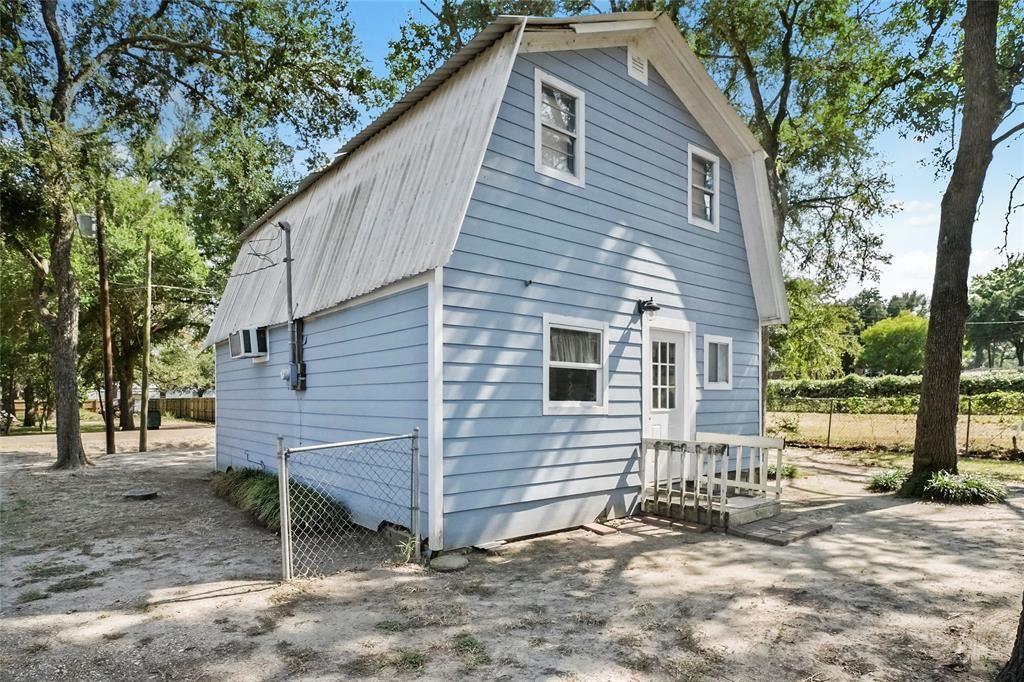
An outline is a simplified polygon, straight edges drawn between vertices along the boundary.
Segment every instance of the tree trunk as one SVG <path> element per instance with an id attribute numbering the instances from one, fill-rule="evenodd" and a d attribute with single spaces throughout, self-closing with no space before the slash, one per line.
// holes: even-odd
<path id="1" fill-rule="evenodd" d="M 996 25 L 1000 3 L 969 0 L 963 24 L 964 34 L 963 64 L 965 92 L 958 149 L 949 183 L 942 200 L 934 280 L 933 284 L 920 403 L 917 418 L 913 470 L 916 482 L 938 470 L 957 471 L 956 432 L 961 361 L 966 322 L 969 312 L 967 285 L 973 227 L 978 203 L 987 170 L 992 158 L 992 136 L 1001 118 L 996 70 Z"/>
<path id="2" fill-rule="evenodd" d="M 119 399 L 118 403 L 120 412 L 119 427 L 121 431 L 130 431 L 135 429 L 132 411 L 133 383 L 133 367 L 128 360 L 126 365 L 123 359 L 118 365 Z"/>
<path id="3" fill-rule="evenodd" d="M 994 682 L 1019 682 L 1024 681 L 1024 598 L 1022 598 L 1022 611 L 1016 634 L 1015 643 L 1008 662 L 997 676 Z"/>
<path id="4" fill-rule="evenodd" d="M 59 198 L 55 207 L 55 223 L 50 245 L 52 274 L 57 297 L 57 308 L 50 331 L 52 366 L 55 393 L 57 460 L 54 467 L 59 469 L 76 468 L 90 463 L 85 453 L 81 438 L 77 375 L 79 299 L 77 283 L 72 269 L 71 255 L 76 223 L 71 206 Z"/>
<path id="5" fill-rule="evenodd" d="M 1013 346 L 1015 351 L 1015 355 L 1018 367 L 1024 367 L 1024 342 L 1018 342 L 1014 341 Z"/>
<path id="6" fill-rule="evenodd" d="M 28 380 L 25 385 L 22 393 L 24 402 L 24 417 L 22 421 L 22 425 L 27 428 L 35 426 L 37 411 L 34 385 L 32 381 Z"/>
<path id="7" fill-rule="evenodd" d="M 0 410 L 10 415 L 15 415 L 15 403 L 16 395 L 13 375 L 9 374 L 5 374 L 0 379 Z"/>

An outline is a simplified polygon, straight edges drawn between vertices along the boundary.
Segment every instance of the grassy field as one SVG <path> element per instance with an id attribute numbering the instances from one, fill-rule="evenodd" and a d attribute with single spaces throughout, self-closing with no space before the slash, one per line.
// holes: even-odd
<path id="1" fill-rule="evenodd" d="M 100 414 L 88 410 L 80 409 L 81 429 L 82 433 L 102 433 L 104 429 L 104 422 Z M 46 428 L 41 430 L 38 424 L 30 428 L 21 427 L 20 423 L 12 427 L 8 437 L 52 434 L 56 433 L 56 418 L 51 418 L 46 424 Z M 197 425 L 202 425 L 206 422 L 194 422 L 190 420 L 180 419 L 164 413 L 162 423 L 166 425 L 176 424 L 193 423 Z M 135 414 L 135 423 L 137 428 L 140 419 L 138 414 Z"/>
<path id="2" fill-rule="evenodd" d="M 824 413 L 769 412 L 767 422 L 768 433 L 777 433 L 788 441 L 823 447 L 827 445 L 842 448 L 876 448 L 898 450 L 912 450 L 915 435 L 916 415 L 866 414 L 832 414 L 831 435 L 829 435 L 829 415 Z M 1024 415 L 973 415 L 970 420 L 968 444 L 968 419 L 962 415 L 958 421 L 957 438 L 961 453 L 969 444 L 969 451 L 979 453 L 1008 452 L 1014 449 L 1014 438 L 1017 448 L 1024 448 Z"/>
<path id="3" fill-rule="evenodd" d="M 960 457 L 958 463 L 960 472 L 984 475 L 1005 482 L 1024 482 L 1024 460 L 1016 460 L 973 457 Z M 847 461 L 863 466 L 880 467 L 888 469 L 895 468 L 911 468 L 912 456 L 908 453 L 891 451 L 878 450 L 874 451 L 834 451 L 836 455 Z"/>

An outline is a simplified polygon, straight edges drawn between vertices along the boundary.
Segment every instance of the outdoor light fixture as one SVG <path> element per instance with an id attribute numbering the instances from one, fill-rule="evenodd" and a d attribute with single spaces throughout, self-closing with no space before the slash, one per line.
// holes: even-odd
<path id="1" fill-rule="evenodd" d="M 648 320 L 653 320 L 656 313 L 660 310 L 660 306 L 656 303 L 655 303 L 653 297 L 646 300 L 640 298 L 637 302 L 637 306 L 638 314 L 643 315 L 646 313 Z"/>
<path id="2" fill-rule="evenodd" d="M 80 235 L 84 238 L 94 238 L 96 235 L 96 230 L 94 217 L 90 214 L 80 213 L 76 214 L 76 218 Z"/>

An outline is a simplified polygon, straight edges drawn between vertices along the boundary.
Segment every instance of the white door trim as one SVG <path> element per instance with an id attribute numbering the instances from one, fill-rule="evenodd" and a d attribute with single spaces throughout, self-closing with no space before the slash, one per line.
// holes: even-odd
<path id="1" fill-rule="evenodd" d="M 651 358 L 650 342 L 653 330 L 685 333 L 686 339 L 683 348 L 682 370 L 685 390 L 681 398 L 685 401 L 684 430 L 689 439 L 694 439 L 696 431 L 696 418 L 697 398 L 696 383 L 697 379 L 696 364 L 696 324 L 685 319 L 664 317 L 660 314 L 652 321 L 642 320 L 642 351 L 641 355 L 642 367 L 641 390 L 642 416 L 641 435 L 646 437 L 651 415 L 652 403 L 650 390 L 652 383 L 650 364 Z"/>

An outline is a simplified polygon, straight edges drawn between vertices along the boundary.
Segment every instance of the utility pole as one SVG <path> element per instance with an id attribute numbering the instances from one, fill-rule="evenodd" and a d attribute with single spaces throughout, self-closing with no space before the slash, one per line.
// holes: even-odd
<path id="1" fill-rule="evenodd" d="M 144 453 L 147 449 L 149 377 L 150 361 L 150 334 L 152 307 L 152 262 L 151 237 L 147 230 L 145 237 L 145 250 L 146 264 L 145 287 L 146 297 L 143 337 L 143 346 L 141 392 L 139 444 L 139 451 Z"/>
<path id="2" fill-rule="evenodd" d="M 96 234 L 98 258 L 99 286 L 101 313 L 103 356 L 104 392 L 103 398 L 105 423 L 106 454 L 112 454 L 116 452 L 114 429 L 113 398 L 113 360 L 109 292 L 105 242 L 105 216 L 102 192 L 97 195 L 96 212 Z"/>

